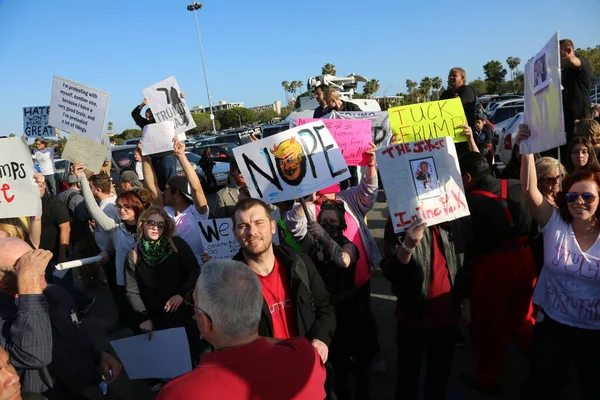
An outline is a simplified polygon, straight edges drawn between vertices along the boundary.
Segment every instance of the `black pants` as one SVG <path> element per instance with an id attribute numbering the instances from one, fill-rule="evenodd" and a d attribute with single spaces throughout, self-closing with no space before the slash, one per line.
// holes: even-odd
<path id="1" fill-rule="evenodd" d="M 596 381 L 600 376 L 600 330 L 590 330 L 573 327 L 559 323 L 544 314 L 543 320 L 536 323 L 534 327 L 533 348 L 533 360 L 530 375 L 521 398 L 528 400 L 553 398 L 551 395 L 555 394 L 568 373 L 568 369 L 572 361 L 575 365 L 584 399 L 589 400 L 600 400 L 600 387 Z"/>
<path id="2" fill-rule="evenodd" d="M 217 182 L 212 170 L 204 169 L 203 170 L 203 171 L 205 174 L 207 182 L 208 187 L 212 186 L 216 187 L 217 186 Z"/>
<path id="3" fill-rule="evenodd" d="M 378 326 L 371 308 L 371 278 L 367 282 L 357 289 L 357 295 L 360 302 L 365 311 L 367 323 L 365 328 L 366 330 L 366 335 L 368 343 L 375 349 L 376 353 L 381 351 L 381 349 L 378 340 Z"/>
<path id="4" fill-rule="evenodd" d="M 441 400 L 445 399 L 446 388 L 451 369 L 454 348 L 455 328 L 424 328 L 407 325 L 398 321 L 396 335 L 398 375 L 396 385 L 395 400 L 417 400 L 419 392 L 419 380 L 424 353 L 426 365 L 424 388 L 424 400 Z"/>

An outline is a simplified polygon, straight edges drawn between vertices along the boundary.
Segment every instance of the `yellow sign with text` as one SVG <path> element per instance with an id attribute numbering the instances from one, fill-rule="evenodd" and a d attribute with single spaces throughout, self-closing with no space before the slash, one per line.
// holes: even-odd
<path id="1" fill-rule="evenodd" d="M 467 123 L 463 107 L 460 98 L 453 98 L 453 99 L 422 103 L 400 106 L 388 109 L 390 123 L 392 131 L 393 142 L 410 142 L 435 139 L 441 137 L 450 136 L 456 142 L 467 142 L 467 137 L 462 135 L 463 129 L 457 126 Z"/>

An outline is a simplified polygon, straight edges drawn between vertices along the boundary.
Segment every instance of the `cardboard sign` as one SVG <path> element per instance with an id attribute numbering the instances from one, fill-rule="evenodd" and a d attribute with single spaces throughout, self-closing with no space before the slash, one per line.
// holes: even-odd
<path id="1" fill-rule="evenodd" d="M 174 125 L 172 121 L 164 121 L 164 122 L 149 124 L 144 127 L 141 142 L 142 155 L 149 155 L 173 150 L 173 139 L 175 135 L 174 130 Z"/>
<path id="2" fill-rule="evenodd" d="M 0 218 L 18 217 L 25 216 L 40 216 L 42 212 L 39 189 L 34 180 L 34 172 L 31 154 L 29 150 L 20 137 L 7 138 L 0 139 Z"/>
<path id="3" fill-rule="evenodd" d="M 143 90 L 143 94 L 149 101 L 149 105 L 153 113 L 156 122 L 173 121 L 175 133 L 179 135 L 187 131 L 196 127 L 195 121 L 193 119 L 190 111 L 185 101 L 181 96 L 181 91 L 175 78 L 172 76 L 164 80 Z"/>
<path id="4" fill-rule="evenodd" d="M 396 233 L 404 231 L 415 221 L 424 220 L 429 226 L 456 219 L 470 215 L 465 195 L 455 147 L 451 137 L 442 137 L 437 139 L 397 144 L 377 152 L 377 157 L 379 169 L 385 190 L 394 229 Z"/>
<path id="5" fill-rule="evenodd" d="M 240 246 L 233 234 L 233 223 L 231 218 L 222 218 L 220 219 L 215 219 L 199 220 L 198 222 L 201 233 L 201 239 L 204 252 L 208 254 L 212 258 L 232 258 L 240 250 Z"/>
<path id="6" fill-rule="evenodd" d="M 56 136 L 53 128 L 48 123 L 50 106 L 32 106 L 23 108 L 23 131 L 27 137 L 49 137 Z"/>
<path id="7" fill-rule="evenodd" d="M 73 162 L 82 162 L 86 168 L 96 173 L 100 172 L 109 151 L 107 147 L 101 143 L 96 142 L 86 137 L 72 133 L 67 141 L 67 143 L 62 153 L 62 157 L 66 160 Z"/>
<path id="8" fill-rule="evenodd" d="M 54 77 L 51 98 L 50 110 L 48 123 L 52 126 L 66 132 L 79 134 L 97 142 L 101 141 L 106 114 L 110 95 L 106 92 L 87 86 L 55 76 Z"/>
<path id="9" fill-rule="evenodd" d="M 337 119 L 321 119 L 336 141 L 348 166 L 366 166 L 369 158 L 365 156 L 365 152 L 370 149 L 370 143 L 372 139 L 371 130 L 371 121 L 363 119 L 349 119 L 345 120 Z M 299 118 L 297 121 L 297 126 L 320 120 L 311 118 Z"/>
<path id="10" fill-rule="evenodd" d="M 454 98 L 449 100 L 445 100 L 401 106 L 388 109 L 393 137 L 393 142 L 409 142 L 434 139 L 448 136 L 452 137 L 454 142 L 464 142 L 468 139 L 462 135 L 463 129 L 456 127 L 467 123 L 466 117 L 464 111 L 460 98 Z"/>
<path id="11" fill-rule="evenodd" d="M 322 121 L 317 121 L 285 131 L 261 140 L 233 148 L 235 159 L 244 177 L 252 197 L 260 199 L 269 204 L 303 197 L 310 194 L 344 180 L 350 176 L 348 168 L 341 152 L 336 142 Z"/>
<path id="12" fill-rule="evenodd" d="M 559 44 L 558 31 L 537 55 L 525 65 L 524 78 L 524 108 L 523 123 L 528 125 L 531 135 L 529 139 L 521 143 L 520 150 L 522 154 L 529 154 L 543 152 L 566 144 L 566 139 L 562 97 Z"/>

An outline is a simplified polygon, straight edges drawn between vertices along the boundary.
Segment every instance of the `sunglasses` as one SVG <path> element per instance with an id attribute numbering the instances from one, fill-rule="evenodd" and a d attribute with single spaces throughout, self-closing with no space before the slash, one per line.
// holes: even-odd
<path id="1" fill-rule="evenodd" d="M 117 204 L 116 207 L 116 209 L 120 211 L 122 209 L 126 211 L 132 210 L 132 207 L 129 205 Z"/>
<path id="2" fill-rule="evenodd" d="M 550 183 L 556 184 L 560 181 L 561 177 L 560 175 L 554 177 L 548 176 L 550 177 L 544 177 L 539 180 L 544 181 Z"/>
<path id="3" fill-rule="evenodd" d="M 159 229 L 164 230 L 166 226 L 166 223 L 163 221 L 158 222 L 153 220 L 147 220 L 145 223 L 147 227 L 153 228 L 156 227 Z"/>
<path id="4" fill-rule="evenodd" d="M 208 320 L 212 322 L 212 318 L 201 308 L 197 306 L 193 303 L 193 298 L 192 291 L 185 295 L 185 297 L 183 303 L 188 306 L 192 307 L 205 315 L 208 319 Z M 195 320 L 196 320 L 196 316 L 194 315 L 191 317 Z"/>
<path id="5" fill-rule="evenodd" d="M 572 203 L 576 201 L 577 199 L 581 197 L 581 198 L 585 203 L 590 204 L 591 204 L 596 200 L 597 196 L 593 194 L 588 192 L 580 193 L 573 192 L 569 192 L 565 194 L 565 198 L 568 203 Z"/>

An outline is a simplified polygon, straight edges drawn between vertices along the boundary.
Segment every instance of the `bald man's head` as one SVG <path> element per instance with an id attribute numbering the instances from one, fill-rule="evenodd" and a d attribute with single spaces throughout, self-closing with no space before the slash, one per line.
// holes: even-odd
<path id="1" fill-rule="evenodd" d="M 20 239 L 16 238 L 4 238 L 0 240 L 0 290 L 1 290 L 11 295 L 18 293 L 18 286 L 16 270 L 16 265 L 21 257 L 32 250 L 32 249 L 27 243 Z"/>

